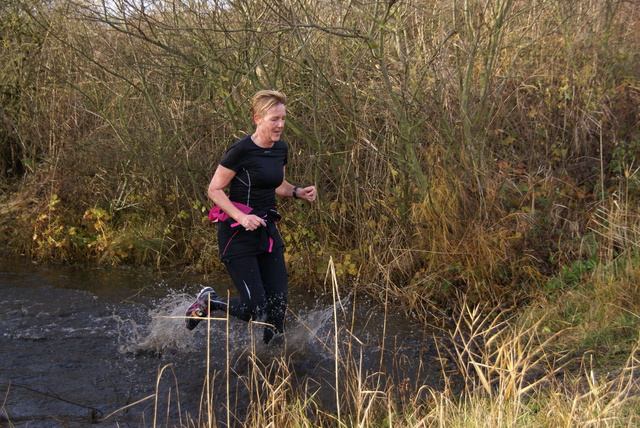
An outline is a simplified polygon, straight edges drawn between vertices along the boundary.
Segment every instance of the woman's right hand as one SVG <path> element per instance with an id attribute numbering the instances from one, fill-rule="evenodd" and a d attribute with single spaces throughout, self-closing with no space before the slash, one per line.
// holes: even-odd
<path id="1" fill-rule="evenodd" d="M 255 215 L 249 214 L 245 214 L 239 221 L 240 225 L 248 231 L 252 231 L 262 226 L 266 226 L 266 220 L 263 219 Z"/>

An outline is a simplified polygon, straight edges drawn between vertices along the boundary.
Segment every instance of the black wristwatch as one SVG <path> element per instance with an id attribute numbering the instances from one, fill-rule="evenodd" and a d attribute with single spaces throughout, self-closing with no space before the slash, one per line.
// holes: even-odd
<path id="1" fill-rule="evenodd" d="M 297 189 L 301 188 L 299 186 L 295 186 L 293 190 L 292 195 L 294 199 L 300 199 L 297 194 Z"/>

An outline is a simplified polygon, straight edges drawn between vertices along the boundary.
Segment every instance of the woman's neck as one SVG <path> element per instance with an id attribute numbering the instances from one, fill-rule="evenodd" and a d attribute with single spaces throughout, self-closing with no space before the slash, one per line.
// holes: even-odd
<path id="1" fill-rule="evenodd" d="M 251 134 L 251 138 L 254 143 L 255 144 L 262 148 L 271 148 L 274 144 L 274 142 L 270 140 L 266 141 L 262 140 L 257 133 Z"/>

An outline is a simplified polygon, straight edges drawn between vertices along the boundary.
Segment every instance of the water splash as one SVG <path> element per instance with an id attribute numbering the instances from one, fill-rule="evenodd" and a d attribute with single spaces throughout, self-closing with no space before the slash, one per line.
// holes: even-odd
<path id="1" fill-rule="evenodd" d="M 159 300 L 155 307 L 148 309 L 136 319 L 131 317 L 124 319 L 116 314 L 112 315 L 118 324 L 120 333 L 119 348 L 121 353 L 162 355 L 168 352 L 204 352 L 207 348 L 207 340 L 211 341 L 209 346 L 216 349 L 214 353 L 229 352 L 233 354 L 243 354 L 252 349 L 259 358 L 271 358 L 282 355 L 295 356 L 302 359 L 312 356 L 330 357 L 333 340 L 333 330 L 331 326 L 334 316 L 334 305 L 316 302 L 312 309 L 289 309 L 286 333 L 276 336 L 270 344 L 266 345 L 262 342 L 262 328 L 258 325 L 249 325 L 241 320 L 229 319 L 228 333 L 225 321 L 210 321 L 211 335 L 207 338 L 205 320 L 192 331 L 186 329 L 184 323 L 185 311 L 194 299 L 191 295 L 175 292 Z M 348 297 L 336 303 L 338 312 L 342 312 L 348 304 Z M 225 318 L 222 312 L 213 316 L 217 318 Z M 227 333 L 229 336 L 227 349 Z"/>
<path id="2" fill-rule="evenodd" d="M 124 319 L 114 314 L 119 325 L 121 334 L 120 341 L 120 352 L 125 353 L 137 354 L 142 353 L 162 354 L 168 351 L 190 351 L 193 347 L 193 333 L 186 329 L 184 322 L 185 309 L 190 304 L 192 297 L 180 293 L 170 295 L 160 300 L 157 306 L 146 310 L 142 321 L 137 321 L 132 318 Z"/>
<path id="3" fill-rule="evenodd" d="M 316 301 L 311 309 L 289 309 L 285 334 L 277 335 L 271 343 L 267 345 L 261 344 L 256 347 L 257 356 L 263 359 L 284 356 L 290 359 L 305 360 L 313 360 L 330 358 L 334 357 L 333 347 L 335 340 L 333 326 L 335 310 L 339 314 L 343 314 L 349 303 L 347 297 L 334 304 Z"/>

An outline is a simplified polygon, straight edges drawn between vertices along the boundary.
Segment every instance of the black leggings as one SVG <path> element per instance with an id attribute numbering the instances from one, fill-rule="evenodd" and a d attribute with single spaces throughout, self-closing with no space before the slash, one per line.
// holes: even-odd
<path id="1" fill-rule="evenodd" d="M 279 247 L 270 253 L 234 258 L 224 263 L 241 297 L 230 299 L 228 310 L 231 315 L 245 321 L 263 321 L 269 324 L 264 331 L 264 342 L 267 343 L 273 338 L 274 334 L 283 332 L 287 305 L 287 274 L 284 259 L 283 248 Z"/>

